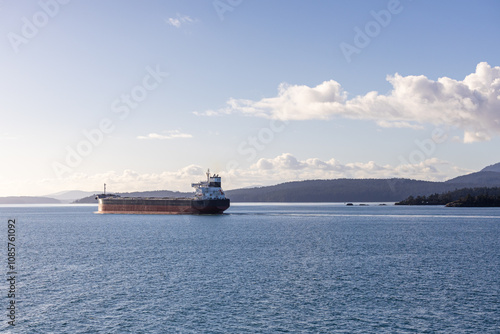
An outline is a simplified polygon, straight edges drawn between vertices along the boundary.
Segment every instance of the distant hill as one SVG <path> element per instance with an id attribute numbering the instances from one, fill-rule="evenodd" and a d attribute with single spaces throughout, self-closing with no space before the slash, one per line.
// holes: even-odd
<path id="1" fill-rule="evenodd" d="M 55 198 L 56 199 L 64 203 L 70 203 L 74 201 L 83 197 L 90 196 L 98 192 L 96 191 L 92 192 L 76 190 L 73 190 L 69 191 L 64 191 L 44 196 L 45 197 Z"/>
<path id="2" fill-rule="evenodd" d="M 273 186 L 231 190 L 225 192 L 233 202 L 355 202 L 385 202 L 400 201 L 410 196 L 426 196 L 437 193 L 444 193 L 462 188 L 481 187 L 500 187 L 500 163 L 486 167 L 479 172 L 457 177 L 444 182 L 434 182 L 405 179 L 350 179 L 316 180 L 289 182 Z"/>
<path id="3" fill-rule="evenodd" d="M 11 196 L 7 197 L 0 197 L 0 204 L 59 204 L 62 202 L 56 199 L 47 197 L 25 196 Z"/>
<path id="4" fill-rule="evenodd" d="M 496 163 L 496 164 L 491 165 L 484 168 L 479 172 L 496 172 L 500 173 L 500 163 Z"/>
<path id="5" fill-rule="evenodd" d="M 290 182 L 272 186 L 247 189 L 241 189 L 226 191 L 227 196 L 234 202 L 355 202 L 386 202 L 399 201 L 411 195 L 429 195 L 438 192 L 444 192 L 454 190 L 458 187 L 454 183 L 447 184 L 443 182 L 435 182 L 404 179 L 336 179 L 334 180 L 317 180 Z"/>
<path id="6" fill-rule="evenodd" d="M 434 182 L 405 179 L 350 179 L 316 180 L 289 182 L 273 186 L 233 190 L 225 192 L 233 202 L 267 202 L 271 201 L 282 202 L 363 202 L 385 202 L 400 201 L 410 196 L 426 196 L 437 193 L 442 193 L 462 188 L 481 187 L 500 187 L 500 172 L 493 171 L 500 168 L 500 163 L 486 167 L 483 171 L 457 177 L 444 182 Z"/>
<path id="7" fill-rule="evenodd" d="M 445 183 L 458 185 L 456 187 L 485 187 L 499 185 L 500 183 L 500 172 L 488 171 L 481 171 L 461 176 L 451 179 L 445 182 Z"/>

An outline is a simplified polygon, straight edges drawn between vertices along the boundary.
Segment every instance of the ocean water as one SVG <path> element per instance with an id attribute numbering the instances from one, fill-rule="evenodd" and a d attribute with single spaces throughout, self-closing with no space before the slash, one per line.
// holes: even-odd
<path id="1" fill-rule="evenodd" d="M 433 207 L 361 206 L 348 207 L 338 204 L 234 204 L 224 215 L 208 216 L 154 215 L 95 215 L 96 206 L 0 206 L 0 240 L 7 245 L 7 219 L 16 218 L 16 326 L 7 324 L 8 283 L 4 278 L 1 293 L 0 332 L 13 333 L 500 333 L 500 208 L 455 208 Z M 0 258 L 5 278 L 7 270 L 7 251 L 5 246 Z"/>

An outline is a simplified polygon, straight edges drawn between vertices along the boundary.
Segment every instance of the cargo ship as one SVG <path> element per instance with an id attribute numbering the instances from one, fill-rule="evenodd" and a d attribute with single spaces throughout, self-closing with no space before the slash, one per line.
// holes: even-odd
<path id="1" fill-rule="evenodd" d="M 221 177 L 215 174 L 211 175 L 209 170 L 206 174 L 208 180 L 190 184 L 195 190 L 194 196 L 190 198 L 150 197 L 123 197 L 113 194 L 106 194 L 106 189 L 104 185 L 104 194 L 95 195 L 98 202 L 98 211 L 95 213 L 126 214 L 222 214 L 230 205 L 230 200 L 226 197 L 224 192 L 221 187 Z"/>

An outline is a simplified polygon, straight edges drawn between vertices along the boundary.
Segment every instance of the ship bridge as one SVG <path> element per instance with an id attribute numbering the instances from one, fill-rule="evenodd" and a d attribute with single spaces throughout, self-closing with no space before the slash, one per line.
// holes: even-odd
<path id="1" fill-rule="evenodd" d="M 202 181 L 198 183 L 192 183 L 191 185 L 195 190 L 195 198 L 200 199 L 226 199 L 225 195 L 221 187 L 221 177 L 216 174 L 210 175 L 210 170 L 208 170 L 206 174 L 207 176 L 207 181 Z"/>

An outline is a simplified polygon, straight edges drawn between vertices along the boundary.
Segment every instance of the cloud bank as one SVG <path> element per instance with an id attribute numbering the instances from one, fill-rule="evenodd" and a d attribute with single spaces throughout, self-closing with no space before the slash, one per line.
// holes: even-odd
<path id="1" fill-rule="evenodd" d="M 361 162 L 342 163 L 332 158 L 326 161 L 318 158 L 310 158 L 303 160 L 298 159 L 290 153 L 284 153 L 273 158 L 261 158 L 247 169 L 230 170 L 225 172 L 231 181 L 245 184 L 239 184 L 238 187 L 260 184 L 267 185 L 296 180 L 351 178 L 408 178 L 432 181 L 442 181 L 471 172 L 453 165 L 449 162 L 435 158 L 430 158 L 414 164 L 408 163 L 395 166 L 389 165 L 380 165 L 373 161 Z"/>
<path id="2" fill-rule="evenodd" d="M 225 108 L 216 111 L 208 110 L 202 114 L 209 116 L 213 115 L 239 113 L 254 116 L 285 120 L 326 120 L 336 117 L 375 121 L 380 127 L 392 127 L 421 128 L 422 124 L 447 125 L 462 129 L 464 133 L 463 142 L 470 142 L 490 140 L 494 136 L 500 135 L 500 67 L 491 67 L 486 61 L 477 65 L 475 73 L 470 74 L 460 81 L 445 77 L 439 78 L 436 82 L 424 76 L 402 76 L 398 74 L 386 77 L 394 88 L 386 96 L 375 91 L 349 99 L 339 83 L 333 80 L 323 82 L 315 87 L 296 85 L 280 84 L 277 96 L 256 101 L 241 99 L 229 99 Z"/>
<path id="3" fill-rule="evenodd" d="M 94 174 L 80 173 L 74 173 L 64 178 L 58 179 L 56 178 L 46 179 L 29 184 L 30 187 L 45 188 L 39 193 L 44 194 L 67 189 L 79 189 L 87 191 L 95 191 L 102 188 L 102 184 L 106 182 L 109 192 L 124 192 L 156 190 L 191 191 L 190 184 L 206 178 L 204 174 L 206 170 L 199 166 L 194 165 L 190 165 L 175 171 L 166 171 L 159 173 L 140 173 L 136 171 L 128 169 L 120 172 L 116 171 L 108 171 Z"/>
<path id="4" fill-rule="evenodd" d="M 229 170 L 212 170 L 223 177 L 223 188 L 227 190 L 245 187 L 271 185 L 291 181 L 318 179 L 357 178 L 408 178 L 433 181 L 442 181 L 473 171 L 460 168 L 446 161 L 432 158 L 414 164 L 386 165 L 381 165 L 373 161 L 342 163 L 334 159 L 324 160 L 317 158 L 310 158 L 301 160 L 289 153 L 284 153 L 272 158 L 261 158 L 249 167 L 239 167 Z M 40 181 L 32 181 L 24 180 L 24 189 L 39 189 L 41 195 L 55 192 L 65 189 L 77 189 L 89 191 L 96 191 L 106 182 L 109 192 L 123 192 L 155 190 L 193 191 L 189 184 L 205 179 L 206 168 L 198 165 L 190 165 L 175 171 L 166 171 L 159 173 L 141 173 L 132 170 L 116 171 L 109 171 L 95 174 L 75 173 L 61 179 L 47 179 Z M 6 189 L 13 185 L 5 182 L 0 182 L 0 186 Z"/>

